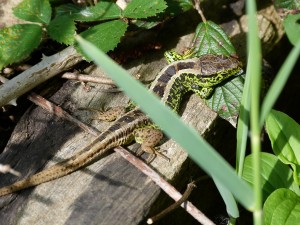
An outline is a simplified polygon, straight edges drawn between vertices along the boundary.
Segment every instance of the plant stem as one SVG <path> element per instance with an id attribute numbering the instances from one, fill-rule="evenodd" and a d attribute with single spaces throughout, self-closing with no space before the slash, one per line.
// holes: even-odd
<path id="1" fill-rule="evenodd" d="M 242 99 L 240 109 L 237 127 L 237 136 L 236 157 L 236 169 L 239 177 L 242 177 L 244 163 L 246 151 L 247 141 L 249 130 L 249 123 L 250 101 L 250 77 L 246 76 L 244 86 Z"/>
<path id="2" fill-rule="evenodd" d="M 253 172 L 254 198 L 254 213 L 253 211 L 254 223 L 256 225 L 263 225 L 262 208 L 262 193 L 261 188 L 260 165 L 260 150 L 261 152 L 260 134 L 261 132 L 259 122 L 259 114 L 260 94 L 261 72 L 261 52 L 260 41 L 258 37 L 258 27 L 256 17 L 256 4 L 254 0 L 245 1 L 247 5 L 248 23 L 249 30 L 248 37 L 248 50 L 249 54 L 248 57 L 247 76 L 250 76 L 251 79 L 250 84 L 250 118 L 251 140 L 251 148 L 253 156 Z"/>

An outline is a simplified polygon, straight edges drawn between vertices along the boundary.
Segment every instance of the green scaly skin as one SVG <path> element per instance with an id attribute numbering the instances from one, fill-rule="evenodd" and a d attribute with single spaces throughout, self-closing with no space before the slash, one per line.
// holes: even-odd
<path id="1" fill-rule="evenodd" d="M 114 147 L 126 144 L 135 139 L 141 146 L 142 150 L 155 156 L 160 154 L 154 147 L 162 140 L 163 135 L 159 128 L 137 107 L 135 107 L 128 112 L 124 114 L 118 119 L 105 131 L 96 138 L 86 147 L 77 154 L 70 158 L 51 167 L 6 187 L 0 188 L 0 196 L 6 195 L 17 191 L 43 183 L 62 177 L 90 164 L 100 157 L 104 153 Z M 215 86 L 230 77 L 242 73 L 241 64 L 237 59 L 221 55 L 204 55 L 199 58 L 188 59 L 192 55 L 192 51 L 189 51 L 182 56 L 174 52 L 167 52 L 165 55 L 170 64 L 162 70 L 152 84 L 150 90 L 160 97 L 162 102 L 173 110 L 177 112 L 183 95 L 188 91 L 192 91 L 202 98 L 207 98 L 212 92 Z M 112 114 L 115 110 L 115 108 L 101 114 L 100 119 L 108 120 L 112 120 Z"/>

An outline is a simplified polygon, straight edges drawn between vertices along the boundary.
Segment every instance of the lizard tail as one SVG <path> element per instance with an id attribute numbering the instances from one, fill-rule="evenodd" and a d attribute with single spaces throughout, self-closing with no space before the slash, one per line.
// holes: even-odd
<path id="1" fill-rule="evenodd" d="M 11 185 L 0 188 L 0 196 L 6 195 L 11 193 L 43 183 L 62 177 L 71 173 L 81 168 L 90 164 L 103 155 L 107 151 L 112 148 L 123 144 L 128 142 L 131 138 L 132 133 L 135 128 L 146 124 L 149 118 L 143 114 L 140 110 L 134 110 L 126 114 L 122 117 L 113 125 L 100 135 L 92 141 L 89 145 L 84 148 L 78 153 L 70 158 L 31 176 L 22 180 L 16 182 Z"/>
<path id="2" fill-rule="evenodd" d="M 38 185 L 39 184 L 47 182 L 52 180 L 56 178 L 55 177 L 53 173 L 55 172 L 55 174 L 59 172 L 59 168 L 56 166 L 52 167 L 51 167 L 48 169 L 33 175 L 29 177 L 22 180 L 16 182 L 8 186 L 6 186 L 2 188 L 0 188 L 0 196 L 2 196 L 13 193 L 14 192 Z M 68 174 L 64 174 L 59 177 L 61 177 Z"/>
<path id="3" fill-rule="evenodd" d="M 104 148 L 99 151 L 96 154 L 92 151 L 96 148 L 101 148 L 101 146 L 96 144 L 89 150 L 91 151 L 81 152 L 51 167 L 33 175 L 29 177 L 16 182 L 8 186 L 0 188 L 0 197 L 15 192 L 44 183 L 67 175 L 77 170 L 86 165 L 90 164 L 96 155 L 100 155 L 104 152 L 110 148 Z"/>

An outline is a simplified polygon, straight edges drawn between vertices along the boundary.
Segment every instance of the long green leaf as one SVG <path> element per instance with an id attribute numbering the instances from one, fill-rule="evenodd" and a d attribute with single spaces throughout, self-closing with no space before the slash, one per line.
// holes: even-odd
<path id="1" fill-rule="evenodd" d="M 216 179 L 217 178 L 212 177 L 217 188 L 224 201 L 226 205 L 226 210 L 228 214 L 230 217 L 235 219 L 239 217 L 239 212 L 237 204 L 231 192 L 220 182 Z"/>
<path id="2" fill-rule="evenodd" d="M 164 132 L 175 140 L 188 151 L 189 155 L 209 174 L 213 176 L 229 190 L 243 206 L 249 209 L 253 209 L 253 194 L 252 190 L 248 184 L 237 176 L 231 166 L 207 143 L 199 135 L 195 130 L 187 126 L 180 120 L 179 116 L 163 105 L 155 95 L 151 95 L 145 88 L 144 86 L 134 79 L 122 68 L 116 64 L 102 52 L 92 44 L 79 37 L 77 39 L 83 51 L 115 81 L 126 93 L 133 101 L 139 104 L 142 110 L 146 112 L 153 120 L 157 124 L 162 128 Z"/>
<path id="3" fill-rule="evenodd" d="M 244 162 L 246 151 L 247 142 L 249 126 L 249 122 L 250 118 L 249 114 L 250 108 L 250 77 L 246 77 L 244 85 L 243 93 L 241 103 L 240 111 L 238 121 L 237 131 L 236 162 L 236 169 L 239 176 L 242 176 Z"/>
<path id="4" fill-rule="evenodd" d="M 263 127 L 264 123 L 265 120 L 276 101 L 286 83 L 288 78 L 291 73 L 292 70 L 296 63 L 300 53 L 300 40 L 299 40 L 296 46 L 291 51 L 281 67 L 272 84 L 270 87 L 268 92 L 262 104 L 260 120 L 260 127 Z"/>
<path id="5" fill-rule="evenodd" d="M 261 188 L 260 165 L 260 153 L 261 149 L 260 136 L 261 132 L 259 124 L 259 116 L 260 94 L 261 68 L 261 49 L 260 42 L 258 34 L 258 27 L 256 15 L 256 2 L 253 0 L 246 1 L 246 6 L 248 18 L 248 23 L 249 31 L 247 36 L 248 44 L 248 59 L 246 75 L 250 81 L 250 117 L 251 139 L 251 149 L 253 157 L 254 187 L 254 198 L 255 203 L 254 220 L 254 225 L 263 225 L 262 208 L 262 193 Z"/>

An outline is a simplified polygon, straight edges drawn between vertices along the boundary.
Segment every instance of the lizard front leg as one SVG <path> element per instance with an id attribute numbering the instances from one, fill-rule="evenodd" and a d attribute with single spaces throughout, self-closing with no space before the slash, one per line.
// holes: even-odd
<path id="1" fill-rule="evenodd" d="M 82 109 L 93 112 L 95 115 L 90 119 L 94 120 L 98 120 L 105 121 L 109 122 L 114 121 L 118 118 L 119 118 L 127 112 L 128 112 L 136 108 L 136 105 L 131 101 L 130 100 L 127 104 L 127 106 L 118 106 L 110 108 L 106 110 L 105 109 L 101 110 L 90 108 L 82 108 Z"/>
<path id="2" fill-rule="evenodd" d="M 154 159 L 156 155 L 158 155 L 164 158 L 169 161 L 169 158 L 168 158 L 157 150 L 155 147 L 161 140 L 163 138 L 163 134 L 159 129 L 151 127 L 141 127 L 143 128 L 138 128 L 134 130 L 133 134 L 137 143 L 141 144 L 141 147 L 142 151 L 143 151 L 150 154 L 148 159 L 146 160 L 149 162 L 150 162 Z"/>

